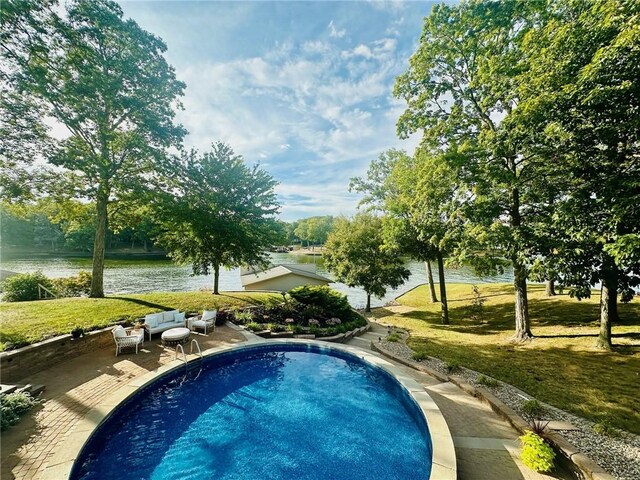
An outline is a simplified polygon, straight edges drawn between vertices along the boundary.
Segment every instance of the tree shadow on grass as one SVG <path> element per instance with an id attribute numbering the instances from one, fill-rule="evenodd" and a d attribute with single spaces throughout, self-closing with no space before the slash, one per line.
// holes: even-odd
<path id="1" fill-rule="evenodd" d="M 635 407 L 637 403 L 637 376 L 635 372 L 640 371 L 640 356 L 620 357 L 616 352 L 577 350 L 570 346 L 544 346 L 534 352 L 529 349 L 516 346 L 459 344 L 454 341 L 444 341 L 440 338 L 413 338 L 411 346 L 416 350 L 446 361 L 454 361 L 461 365 L 512 384 L 539 399 L 597 421 L 608 418 L 612 421 L 613 425 L 636 433 L 640 433 L 640 415 Z"/>
<path id="2" fill-rule="evenodd" d="M 171 310 L 172 307 L 151 302 L 140 299 L 128 297 L 112 296 L 107 297 L 110 299 L 120 300 L 133 303 L 144 306 L 152 308 L 157 308 L 163 310 Z"/>
<path id="3" fill-rule="evenodd" d="M 266 299 L 268 301 L 261 301 L 253 298 L 249 295 L 245 296 L 236 296 L 226 293 L 222 293 L 214 296 L 215 298 L 222 297 L 236 300 L 240 302 L 247 303 L 251 305 L 257 306 L 261 306 L 266 304 L 277 303 L 277 300 Z"/>

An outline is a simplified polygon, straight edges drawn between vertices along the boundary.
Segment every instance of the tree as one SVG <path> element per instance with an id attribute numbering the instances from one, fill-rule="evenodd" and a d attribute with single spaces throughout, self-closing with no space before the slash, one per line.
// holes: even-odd
<path id="1" fill-rule="evenodd" d="M 381 298 L 386 292 L 387 287 L 396 288 L 402 284 L 411 274 L 405 266 L 398 252 L 384 245 L 384 240 L 382 232 L 382 219 L 369 214 L 358 214 L 351 220 L 340 218 L 336 220 L 334 230 L 330 235 L 325 245 L 324 257 L 327 268 L 335 275 L 337 280 L 343 282 L 352 287 L 359 286 L 363 288 L 367 295 L 366 311 L 371 312 L 371 294 Z"/>
<path id="2" fill-rule="evenodd" d="M 199 156 L 195 150 L 184 154 L 175 160 L 175 174 L 171 187 L 175 194 L 166 193 L 154 209 L 163 231 L 156 240 L 168 250 L 170 256 L 180 263 L 192 263 L 193 274 L 208 274 L 212 269 L 214 273 L 213 294 L 219 294 L 219 267 L 233 268 L 246 264 L 268 264 L 267 249 L 276 242 L 281 230 L 274 216 L 278 212 L 279 206 L 274 188 L 278 184 L 270 175 L 257 166 L 251 167 L 246 166 L 241 156 L 235 154 L 230 146 L 218 142 L 212 145 L 211 151 Z"/>
<path id="3" fill-rule="evenodd" d="M 444 265 L 444 257 L 455 244 L 454 240 L 459 231 L 459 191 L 465 191 L 456 183 L 455 172 L 437 155 L 431 155 L 420 149 L 416 153 L 416 158 L 412 158 L 402 151 L 390 150 L 381 154 L 379 158 L 371 164 L 366 179 L 356 178 L 351 180 L 351 188 L 367 194 L 361 203 L 370 205 L 386 214 L 383 223 L 386 243 L 391 244 L 411 257 L 425 262 L 428 276 L 432 301 L 437 301 L 430 266 L 430 260 L 437 260 L 438 266 L 442 323 L 449 324 Z"/>
<path id="4" fill-rule="evenodd" d="M 299 220 L 294 230 L 295 236 L 304 241 L 306 241 L 308 246 L 311 244 L 315 245 L 320 244 L 324 244 L 333 227 L 334 220 L 332 216 L 316 216 Z"/>
<path id="5" fill-rule="evenodd" d="M 634 297 L 633 287 L 640 284 L 640 161 L 640 3 L 630 0 L 605 0 L 600 2 L 557 0 L 550 5 L 548 22 L 528 34 L 525 49 L 530 67 L 529 72 L 519 80 L 523 110 L 527 112 L 533 129 L 544 133 L 539 149 L 554 149 L 562 159 L 562 176 L 566 179 L 563 192 L 554 209 L 553 226 L 559 233 L 560 244 L 551 256 L 562 280 L 578 298 L 588 297 L 596 282 L 601 282 L 600 329 L 597 346 L 611 349 L 611 323 L 617 320 L 617 300 L 629 301 Z"/>
<path id="6" fill-rule="evenodd" d="M 37 0 L 29 1 L 9 0 L 3 2 L 0 12 L 0 96 L 0 198 L 9 201 L 31 199 L 43 188 L 45 176 L 42 168 L 34 169 L 33 164 L 38 155 L 51 146 L 47 135 L 48 127 L 42 122 L 43 108 L 40 102 L 30 92 L 20 88 L 20 64 L 24 54 L 23 47 L 31 38 L 44 32 L 47 17 L 51 12 L 51 7 L 54 2 L 50 0 Z"/>
<path id="7" fill-rule="evenodd" d="M 388 242 L 393 242 L 406 254 L 417 260 L 424 262 L 429 289 L 430 299 L 432 303 L 438 302 L 435 290 L 431 262 L 435 260 L 433 249 L 421 242 L 408 224 L 406 208 L 397 202 L 397 189 L 391 180 L 391 173 L 395 165 L 400 161 L 408 158 L 407 152 L 401 150 L 391 149 L 380 154 L 378 158 L 371 161 L 365 177 L 355 177 L 351 179 L 349 189 L 366 195 L 359 201 L 359 206 L 386 214 L 383 224 Z"/>
<path id="8" fill-rule="evenodd" d="M 513 266 L 515 298 L 515 342 L 531 338 L 527 293 L 527 262 L 532 253 L 527 214 L 529 207 L 539 200 L 534 188 L 543 160 L 530 154 L 520 141 L 518 124 L 511 121 L 519 102 L 515 80 L 522 69 L 522 42 L 526 34 L 539 20 L 542 3 L 508 1 L 498 2 L 464 1 L 457 5 L 436 5 L 425 21 L 418 49 L 411 58 L 409 70 L 397 78 L 394 94 L 407 102 L 407 107 L 396 125 L 401 138 L 417 131 L 423 131 L 423 146 L 430 151 L 440 150 L 448 154 L 444 157 L 457 160 L 450 165 L 458 170 L 458 175 L 470 187 L 467 217 L 469 226 L 466 237 L 475 239 L 473 247 L 459 248 L 460 258 L 477 257 L 485 266 L 489 258 L 507 257 Z"/>
<path id="9" fill-rule="evenodd" d="M 15 79 L 18 91 L 27 92 L 41 104 L 44 112 L 68 129 L 69 137 L 59 143 L 54 151 L 46 152 L 49 162 L 76 174 L 78 196 L 95 201 L 95 227 L 91 297 L 104 297 L 103 280 L 105 244 L 108 222 L 108 206 L 124 194 L 147 187 L 153 179 L 153 173 L 163 169 L 166 148 L 179 144 L 185 132 L 182 127 L 174 125 L 174 108 L 178 106 L 176 100 L 183 92 L 184 84 L 176 79 L 174 70 L 166 62 L 163 55 L 167 47 L 159 38 L 143 30 L 132 20 L 124 20 L 122 9 L 110 0 L 76 0 L 69 3 L 64 18 L 51 11 L 37 29 L 33 29 L 23 43 L 11 46 L 10 56 L 18 67 Z"/>

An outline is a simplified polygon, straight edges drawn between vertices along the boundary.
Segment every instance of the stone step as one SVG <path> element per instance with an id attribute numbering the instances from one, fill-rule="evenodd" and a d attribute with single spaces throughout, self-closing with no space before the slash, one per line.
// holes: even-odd
<path id="1" fill-rule="evenodd" d="M 32 397 L 36 397 L 38 395 L 43 391 L 44 391 L 45 387 L 44 385 L 38 385 L 26 384 L 28 385 L 21 386 L 15 391 L 20 392 L 24 392 L 29 393 Z"/>
<path id="2" fill-rule="evenodd" d="M 19 387 L 15 385 L 9 385 L 1 384 L 0 387 L 0 394 L 8 394 L 14 392 Z"/>
<path id="3" fill-rule="evenodd" d="M 372 341 L 361 337 L 355 337 L 346 344 L 362 348 L 370 349 L 371 342 Z"/>

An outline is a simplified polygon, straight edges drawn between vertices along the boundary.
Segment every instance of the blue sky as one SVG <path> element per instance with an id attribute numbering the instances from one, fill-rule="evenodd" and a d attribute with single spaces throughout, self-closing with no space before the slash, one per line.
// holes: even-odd
<path id="1" fill-rule="evenodd" d="M 349 178 L 365 174 L 370 161 L 389 148 L 403 148 L 412 153 L 418 142 L 417 136 L 401 142 L 396 136 L 395 125 L 404 103 L 391 97 L 395 77 L 406 70 L 409 58 L 416 48 L 424 16 L 431 10 L 432 2 L 216 2 L 138 1 L 120 2 L 127 17 L 131 17 L 144 28 L 160 36 L 168 45 L 167 59 L 175 67 L 178 78 L 188 84 L 183 101 L 184 109 L 177 118 L 190 132 L 185 144 L 203 150 L 216 140 L 227 142 L 250 163 L 257 162 L 280 182 L 277 191 L 282 205 L 281 218 L 288 221 L 315 215 L 349 215 L 355 212 L 359 197 L 348 192 Z"/>

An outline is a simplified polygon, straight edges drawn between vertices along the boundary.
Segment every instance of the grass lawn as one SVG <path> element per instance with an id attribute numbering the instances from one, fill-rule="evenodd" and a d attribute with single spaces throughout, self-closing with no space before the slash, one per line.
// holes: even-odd
<path id="1" fill-rule="evenodd" d="M 514 309 L 513 286 L 505 284 L 479 285 L 481 296 L 486 299 L 483 310 L 482 324 L 470 321 L 469 310 L 472 299 L 471 284 L 450 284 L 448 290 L 451 326 L 440 326 L 439 304 L 430 304 L 427 287 L 419 287 L 397 299 L 401 304 L 414 309 L 401 313 L 395 313 L 383 308 L 376 309 L 373 314 L 383 321 L 409 330 L 411 334 L 408 344 L 413 350 L 470 368 L 514 385 L 540 400 L 595 421 L 608 421 L 611 425 L 640 434 L 640 299 L 636 298 L 632 303 L 619 305 L 620 322 L 613 325 L 614 352 L 605 352 L 594 349 L 599 323 L 599 293 L 595 293 L 590 300 L 577 301 L 565 295 L 547 298 L 541 285 L 529 285 L 529 308 L 535 340 L 523 345 L 511 345 L 508 341 L 514 330 Z"/>
<path id="2" fill-rule="evenodd" d="M 204 308 L 208 309 L 276 302 L 281 301 L 281 295 L 266 293 L 225 293 L 215 296 L 208 292 L 166 292 L 159 293 L 114 295 L 103 299 L 81 298 L 67 298 L 26 302 L 4 303 L 0 304 L 0 351 L 37 342 L 58 335 L 68 333 L 77 325 L 87 330 L 93 330 L 105 327 L 123 320 L 132 320 L 154 312 L 176 309 L 183 311 L 201 312 Z"/>

